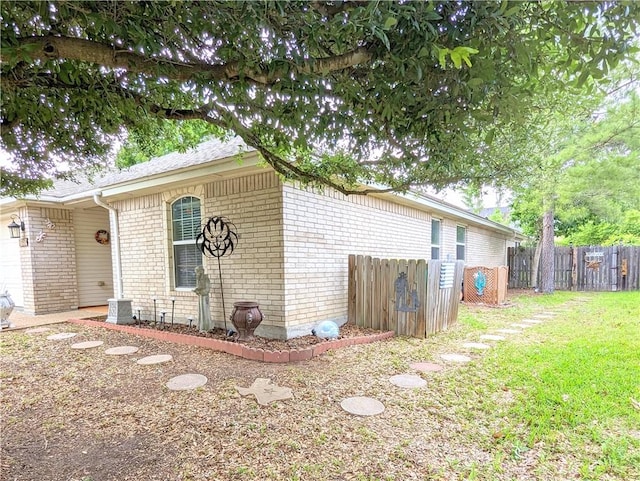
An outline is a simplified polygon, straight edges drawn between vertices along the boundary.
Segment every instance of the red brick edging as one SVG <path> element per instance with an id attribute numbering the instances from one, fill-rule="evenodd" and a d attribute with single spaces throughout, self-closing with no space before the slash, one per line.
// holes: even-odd
<path id="1" fill-rule="evenodd" d="M 69 319 L 68 322 L 85 326 L 105 328 L 159 340 L 202 347 L 224 352 L 246 359 L 274 363 L 281 363 L 308 360 L 330 350 L 360 344 L 367 344 L 394 337 L 394 331 L 389 331 L 367 336 L 354 337 L 335 340 L 328 340 L 306 348 L 284 351 L 274 351 L 252 348 L 242 344 L 215 339 L 151 329 L 144 329 L 132 326 L 112 324 L 101 321 L 96 321 L 85 319 Z"/>

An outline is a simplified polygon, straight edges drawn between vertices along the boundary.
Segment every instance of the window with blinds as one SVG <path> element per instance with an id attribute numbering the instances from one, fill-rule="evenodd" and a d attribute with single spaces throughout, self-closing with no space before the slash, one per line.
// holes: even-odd
<path id="1" fill-rule="evenodd" d="M 195 268 L 202 265 L 202 255 L 195 242 L 196 238 L 200 231 L 201 219 L 201 214 L 200 199 L 193 197 L 183 197 L 174 202 L 171 207 L 172 220 L 174 276 L 176 288 L 194 288 L 196 285 L 195 272 Z"/>

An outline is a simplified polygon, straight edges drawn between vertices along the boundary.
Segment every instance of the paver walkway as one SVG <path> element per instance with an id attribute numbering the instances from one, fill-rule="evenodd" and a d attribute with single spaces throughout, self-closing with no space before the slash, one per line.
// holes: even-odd
<path id="1" fill-rule="evenodd" d="M 254 394 L 259 404 L 265 405 L 276 400 L 291 399 L 293 395 L 290 388 L 285 388 L 275 385 L 268 379 L 257 378 L 249 388 L 237 387 L 238 392 L 243 395 Z M 352 414 L 360 416 L 371 416 L 380 414 L 385 411 L 385 406 L 379 401 L 370 397 L 358 396 L 344 399 L 341 403 L 341 408 Z M 208 381 L 206 377 L 200 374 L 190 373 L 170 378 L 165 386 L 171 390 L 192 390 L 205 385 Z M 390 383 L 400 388 L 419 388 L 426 385 L 427 381 L 420 376 L 412 374 L 401 374 L 393 376 L 389 379 Z M 532 315 L 533 319 L 524 319 L 519 323 L 514 323 L 510 326 L 524 328 L 535 327 L 546 321 L 554 318 L 554 313 L 548 312 Z M 171 355 L 163 354 L 157 354 L 144 357 L 135 361 L 140 365 L 149 365 L 168 362 L 173 359 Z M 411 368 L 425 373 L 443 371 L 445 366 L 428 362 L 415 362 L 410 364 Z M 440 358 L 446 362 L 464 364 L 472 361 L 471 357 L 456 353 L 441 353 Z M 128 355 L 137 352 L 139 348 L 135 346 L 118 346 L 104 350 L 105 354 L 118 355 Z M 89 349 L 101 346 L 104 341 L 96 340 L 70 344 L 71 349 Z M 68 313 L 62 313 L 61 317 L 45 316 L 31 316 L 40 318 L 37 322 L 46 323 L 64 322 Z M 60 332 L 46 337 L 53 341 L 60 341 L 73 338 L 78 333 L 70 332 Z M 481 350 L 490 349 L 492 345 L 476 342 L 464 342 L 461 347 L 468 349 Z M 479 336 L 480 340 L 503 341 L 506 337 L 492 334 L 484 334 Z M 46 327 L 28 328 L 24 333 L 31 334 L 38 334 L 52 330 Z M 507 334 L 521 334 L 522 330 L 503 328 L 495 331 Z M 35 321 L 21 323 L 18 316 L 15 329 L 33 326 Z M 74 317 L 78 315 L 78 311 L 73 311 Z"/>

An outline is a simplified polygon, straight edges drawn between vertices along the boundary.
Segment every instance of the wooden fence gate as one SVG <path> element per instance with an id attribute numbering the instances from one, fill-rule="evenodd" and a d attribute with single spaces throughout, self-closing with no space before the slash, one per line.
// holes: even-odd
<path id="1" fill-rule="evenodd" d="M 458 308 L 460 298 L 464 263 L 462 261 L 446 262 L 434 260 L 402 260 L 373 258 L 369 256 L 349 255 L 348 307 L 348 322 L 361 326 L 381 330 L 393 330 L 396 334 L 422 338 L 446 329 L 457 320 Z"/>
<path id="2" fill-rule="evenodd" d="M 640 246 L 618 246 L 604 247 L 555 247 L 555 267 L 554 276 L 555 288 L 559 290 L 594 291 L 623 291 L 640 289 Z M 536 284 L 532 282 L 531 275 L 535 248 L 508 248 L 509 288 L 529 288 L 540 284 L 540 268 Z"/>

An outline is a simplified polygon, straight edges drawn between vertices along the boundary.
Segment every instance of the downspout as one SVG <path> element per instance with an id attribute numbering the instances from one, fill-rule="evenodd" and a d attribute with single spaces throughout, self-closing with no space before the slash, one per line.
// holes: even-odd
<path id="1" fill-rule="evenodd" d="M 111 237 L 114 243 L 114 248 L 115 252 L 114 256 L 116 275 L 116 299 L 123 299 L 123 286 L 121 262 L 121 258 L 119 234 L 119 230 L 118 213 L 117 209 L 106 203 L 101 198 L 103 192 L 95 192 L 93 195 L 93 199 L 96 204 L 108 210 L 110 214 L 110 221 L 113 231 Z"/>

